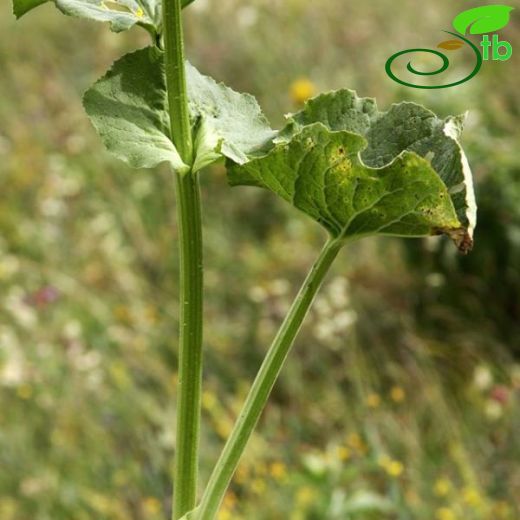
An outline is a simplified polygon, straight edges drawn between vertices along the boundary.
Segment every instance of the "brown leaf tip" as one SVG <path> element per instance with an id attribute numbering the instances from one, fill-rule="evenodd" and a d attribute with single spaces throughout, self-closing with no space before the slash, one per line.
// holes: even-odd
<path id="1" fill-rule="evenodd" d="M 473 238 L 470 234 L 466 228 L 460 228 L 447 233 L 454 242 L 461 253 L 465 255 L 469 253 L 472 249 L 474 243 Z"/>

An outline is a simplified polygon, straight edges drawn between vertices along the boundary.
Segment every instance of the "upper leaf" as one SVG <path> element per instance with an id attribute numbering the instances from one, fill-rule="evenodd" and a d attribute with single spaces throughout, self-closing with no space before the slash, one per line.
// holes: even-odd
<path id="1" fill-rule="evenodd" d="M 406 150 L 416 153 L 427 160 L 445 185 L 452 201 L 460 224 L 456 240 L 460 248 L 466 250 L 471 248 L 473 231 L 476 223 L 476 207 L 471 173 L 467 159 L 458 141 L 463 125 L 463 117 L 450 117 L 444 120 L 438 118 L 434 113 L 422 106 L 406 102 L 392 105 L 388 112 L 378 112 L 375 100 L 368 98 L 359 98 L 353 91 L 342 90 L 321 95 L 309 101 L 302 111 L 290 116 L 286 127 L 280 134 L 278 141 L 289 139 L 307 125 L 319 121 L 332 131 L 344 130 L 356 133 L 365 137 L 367 145 L 360 155 L 361 160 L 369 167 L 379 168 L 389 164 L 401 153 Z"/>
<path id="2" fill-rule="evenodd" d="M 107 74 L 84 94 L 84 104 L 86 111 L 108 150 L 134 168 L 152 168 L 163 162 L 167 162 L 180 171 L 186 171 L 189 167 L 183 163 L 170 137 L 170 122 L 168 114 L 163 67 L 162 53 L 154 48 L 147 48 L 127 55 L 115 62 Z"/>
<path id="3" fill-rule="evenodd" d="M 460 33 L 464 35 L 469 30 L 469 34 L 481 34 L 488 33 L 500 30 L 509 23 L 510 13 L 514 8 L 506 5 L 486 5 L 466 10 L 462 12 L 454 18 L 453 23 L 454 28 Z"/>
<path id="4" fill-rule="evenodd" d="M 103 22 L 109 22 L 111 29 L 115 32 L 120 32 L 128 29 L 137 24 L 147 27 L 157 28 L 159 24 L 159 20 L 153 17 L 158 14 L 158 5 L 156 0 L 112 0 L 108 1 L 98 0 L 55 0 L 56 5 L 64 14 L 77 17 Z"/>
<path id="5" fill-rule="evenodd" d="M 170 123 L 164 73 L 163 53 L 157 47 L 149 47 L 127 55 L 116 62 L 110 71 L 86 92 L 84 99 L 85 108 L 108 150 L 134 167 L 153 167 L 162 162 L 167 162 L 180 171 L 188 171 L 188 166 L 182 163 L 170 136 Z M 254 98 L 246 94 L 240 94 L 199 73 L 194 67 L 187 63 L 187 83 L 195 153 L 194 172 L 224 156 L 238 163 L 246 161 L 248 155 L 263 147 L 272 137 L 273 133 Z"/>
<path id="6" fill-rule="evenodd" d="M 112 30 L 117 33 L 128 29 L 135 25 L 140 25 L 154 34 L 160 34 L 162 22 L 162 0 L 13 0 L 13 11 L 18 18 L 34 8 L 48 1 L 53 1 L 60 10 L 67 15 L 103 22 L 109 22 Z M 182 0 L 183 8 L 190 4 L 195 0 Z"/>

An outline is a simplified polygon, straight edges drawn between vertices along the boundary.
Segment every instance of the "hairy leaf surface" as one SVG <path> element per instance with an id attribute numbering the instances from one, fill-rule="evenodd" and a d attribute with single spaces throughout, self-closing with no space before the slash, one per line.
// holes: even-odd
<path id="1" fill-rule="evenodd" d="M 84 94 L 84 104 L 86 111 L 108 150 L 134 168 L 152 168 L 163 162 L 167 162 L 180 171 L 187 170 L 170 138 L 170 128 L 165 91 L 165 82 L 162 67 L 162 57 L 158 51 L 144 49 L 125 56 L 116 62 L 106 75 Z"/>
<path id="2" fill-rule="evenodd" d="M 238 93 L 221 83 L 218 83 L 211 78 L 201 74 L 192 66 L 188 62 L 187 67 L 187 78 L 190 112 L 194 121 L 199 120 L 203 130 L 199 136 L 199 156 L 209 151 L 228 158 L 239 164 L 246 162 L 249 156 L 269 143 L 276 134 L 270 127 L 255 98 L 249 94 Z"/>
<path id="3" fill-rule="evenodd" d="M 406 102 L 394 105 L 386 112 L 378 111 L 375 101 L 369 98 L 360 98 L 352 91 L 346 89 L 321 95 L 309 101 L 301 111 L 289 117 L 287 125 L 276 140 L 282 142 L 289 140 L 307 125 L 319 122 L 332 131 L 348 131 L 364 136 L 368 145 L 360 152 L 360 158 L 365 165 L 374 168 L 380 168 L 391 163 L 402 151 L 411 151 L 426 159 L 445 185 L 452 201 L 460 224 L 456 240 L 460 248 L 464 250 L 471 248 L 473 230 L 476 223 L 476 208 L 471 173 L 467 159 L 458 141 L 463 125 L 463 117 L 450 117 L 446 119 L 439 119 L 434 113 L 422 106 Z"/>
<path id="4" fill-rule="evenodd" d="M 446 187 L 427 161 L 412 152 L 403 152 L 388 164 L 380 168 L 367 167 L 361 160 L 359 154 L 366 146 L 366 139 L 358 134 L 343 130 L 334 131 L 319 122 L 306 126 L 288 140 L 282 140 L 268 153 L 245 164 L 231 166 L 229 172 L 231 185 L 254 185 L 269 189 L 283 198 L 324 226 L 333 236 L 343 238 L 377 234 L 418 237 L 443 232 L 450 234 L 461 228 Z"/>
<path id="5" fill-rule="evenodd" d="M 127 55 L 116 62 L 111 70 L 85 94 L 84 103 L 86 111 L 109 151 L 132 166 L 151 168 L 163 162 L 169 162 L 176 170 L 185 171 L 189 168 L 182 163 L 170 136 L 170 125 L 165 84 L 163 53 L 155 47 L 149 47 Z M 194 172 L 222 157 L 226 157 L 237 163 L 245 162 L 248 156 L 269 142 L 274 133 L 270 128 L 255 99 L 251 95 L 237 93 L 230 89 L 201 74 L 191 65 L 187 63 L 187 79 L 190 110 L 195 148 Z"/>

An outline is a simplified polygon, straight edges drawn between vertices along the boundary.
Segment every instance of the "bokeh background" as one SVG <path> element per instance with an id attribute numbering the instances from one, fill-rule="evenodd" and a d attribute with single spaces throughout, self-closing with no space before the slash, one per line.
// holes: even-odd
<path id="1" fill-rule="evenodd" d="M 311 93 L 341 87 L 355 88 L 361 95 L 377 97 L 380 109 L 405 99 L 418 101 L 444 115 L 469 111 L 464 143 L 476 178 L 480 212 L 474 252 L 462 258 L 446 240 L 365 239 L 344 249 L 306 322 L 227 496 L 218 520 L 396 519 L 403 520 L 517 520 L 520 516 L 520 93 L 518 88 L 520 33 L 518 12 L 500 35 L 514 45 L 510 62 L 487 62 L 475 79 L 456 88 L 428 92 L 401 87 L 385 76 L 384 64 L 389 54 L 415 46 L 435 47 L 457 12 L 482 3 L 456 0 L 417 1 L 271 0 L 197 0 L 186 12 L 187 53 L 196 66 L 237 89 L 255 94 L 275 127 Z M 147 34 L 139 29 L 115 36 L 105 26 L 63 17 L 49 4 L 16 23 L 7 0 L 0 4 L 0 519 L 5 520 L 165 520 L 170 508 L 170 468 L 174 447 L 178 266 L 173 185 L 168 171 L 134 171 L 108 156 L 84 115 L 80 99 L 83 91 L 124 52 L 147 44 Z M 215 168 L 203 174 L 206 280 L 205 374 L 201 485 L 222 447 L 261 359 L 291 300 L 325 237 L 317 226 L 268 193 L 252 188 L 228 188 L 223 169 Z"/>

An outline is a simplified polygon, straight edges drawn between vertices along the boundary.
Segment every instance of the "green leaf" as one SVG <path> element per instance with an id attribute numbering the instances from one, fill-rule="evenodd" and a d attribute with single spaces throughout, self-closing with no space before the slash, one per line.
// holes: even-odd
<path id="1" fill-rule="evenodd" d="M 25 14 L 29 11 L 48 1 L 49 0 L 13 0 L 13 11 L 16 17 L 19 18 Z"/>
<path id="2" fill-rule="evenodd" d="M 454 28 L 460 33 L 464 35 L 469 30 L 469 34 L 481 34 L 493 32 L 500 30 L 508 24 L 510 19 L 510 12 L 515 8 L 505 5 L 487 5 L 470 9 L 462 12 L 454 18 L 453 23 Z"/>
<path id="3" fill-rule="evenodd" d="M 112 30 L 117 33 L 129 29 L 135 25 L 139 25 L 147 29 L 153 34 L 160 34 L 162 21 L 162 0 L 13 0 L 13 11 L 18 18 L 34 8 L 48 1 L 53 1 L 61 12 L 67 15 L 103 22 L 109 22 Z M 186 7 L 195 0 L 183 0 L 182 6 Z"/>
<path id="4" fill-rule="evenodd" d="M 115 32 L 120 32 L 129 29 L 137 24 L 147 27 L 152 27 L 157 28 L 160 19 L 156 18 L 153 14 L 157 14 L 158 6 L 156 0 L 148 0 L 139 2 L 136 0 L 110 0 L 105 1 L 101 0 L 55 0 L 56 5 L 64 14 L 77 17 L 103 22 L 109 22 L 111 29 Z"/>
<path id="5" fill-rule="evenodd" d="M 170 121 L 168 112 L 162 51 L 155 47 L 148 47 L 123 57 L 115 63 L 112 69 L 85 94 L 84 103 L 86 111 L 109 151 L 132 166 L 152 168 L 162 162 L 168 162 L 179 171 L 187 171 L 188 166 L 183 164 L 170 137 Z M 187 63 L 187 80 L 190 111 L 195 149 L 195 160 L 192 171 L 198 171 L 203 167 L 223 157 L 227 157 L 237 163 L 246 162 L 249 155 L 264 147 L 274 135 L 254 98 L 250 95 L 237 93 L 225 86 L 199 73 L 194 67 Z"/>
<path id="6" fill-rule="evenodd" d="M 319 122 L 305 127 L 287 142 L 280 142 L 266 155 L 242 165 L 230 166 L 230 181 L 232 185 L 252 185 L 268 188 L 324 226 L 334 237 L 343 238 L 379 234 L 417 237 L 443 232 L 451 234 L 461 228 L 446 187 L 427 161 L 412 152 L 403 152 L 383 168 L 371 168 L 362 163 L 358 154 L 366 145 L 366 140 L 360 135 L 347 131 L 332 131 Z"/>
<path id="7" fill-rule="evenodd" d="M 187 67 L 187 78 L 190 113 L 194 121 L 200 120 L 201 130 L 198 135 L 197 155 L 209 157 L 211 153 L 215 154 L 215 158 L 222 156 L 226 157 L 237 163 L 241 164 L 247 161 L 248 157 L 269 144 L 276 134 L 270 127 L 255 98 L 249 94 L 238 93 L 221 83 L 201 74 L 192 66 L 188 62 Z"/>
<path id="8" fill-rule="evenodd" d="M 360 155 L 362 162 L 371 168 L 379 168 L 389 164 L 401 153 L 406 150 L 416 153 L 428 161 L 448 190 L 460 224 L 458 234 L 451 233 L 461 249 L 466 250 L 471 249 L 473 232 L 476 222 L 476 210 L 471 171 L 466 157 L 458 141 L 463 125 L 463 117 L 449 117 L 443 120 L 438 118 L 434 113 L 420 105 L 406 102 L 393 105 L 388 112 L 379 112 L 374 100 L 369 98 L 359 98 L 352 90 L 342 90 L 321 95 L 309 101 L 301 111 L 289 117 L 287 125 L 281 132 L 278 138 L 278 142 L 286 141 L 306 126 L 319 121 L 332 131 L 345 130 L 359 134 L 366 139 L 367 145 Z"/>
<path id="9" fill-rule="evenodd" d="M 108 150 L 134 168 L 152 168 L 163 162 L 167 162 L 181 172 L 189 169 L 182 161 L 170 138 L 170 124 L 167 108 L 162 53 L 154 48 L 148 48 L 127 55 L 117 61 L 104 77 L 85 93 L 84 104 L 86 111 Z"/>

